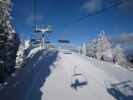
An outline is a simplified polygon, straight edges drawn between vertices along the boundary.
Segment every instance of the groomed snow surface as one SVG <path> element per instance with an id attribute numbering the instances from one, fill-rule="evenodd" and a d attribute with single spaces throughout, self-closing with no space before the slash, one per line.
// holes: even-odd
<path id="1" fill-rule="evenodd" d="M 132 84 L 133 78 L 133 72 L 132 72 L 120 67 L 120 66 L 108 63 L 102 62 L 83 56 L 79 55 L 79 54 L 68 51 L 60 50 L 58 54 L 57 59 L 51 67 L 51 72 L 47 79 L 43 84 L 43 86 L 39 89 L 42 93 L 41 100 L 133 100 L 133 82 Z M 73 84 L 74 86 L 71 85 Z"/>

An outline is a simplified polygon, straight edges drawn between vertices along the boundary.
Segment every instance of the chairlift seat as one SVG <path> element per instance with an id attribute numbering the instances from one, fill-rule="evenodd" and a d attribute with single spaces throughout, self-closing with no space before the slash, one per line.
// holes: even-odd
<path id="1" fill-rule="evenodd" d="M 68 40 L 58 40 L 59 43 L 70 43 L 70 41 Z"/>
<path id="2" fill-rule="evenodd" d="M 72 74 L 71 86 L 72 88 L 77 89 L 78 87 L 82 87 L 88 84 L 88 83 L 87 79 L 85 75 L 81 73 L 77 73 L 73 75 Z"/>
<path id="3" fill-rule="evenodd" d="M 52 43 L 50 41 L 46 41 L 47 44 Z"/>

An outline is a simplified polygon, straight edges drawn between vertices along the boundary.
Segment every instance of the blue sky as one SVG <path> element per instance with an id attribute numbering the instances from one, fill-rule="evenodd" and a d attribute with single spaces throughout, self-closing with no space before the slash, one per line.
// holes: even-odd
<path id="1" fill-rule="evenodd" d="M 130 36 L 132 36 L 133 30 L 132 25 L 133 27 L 133 19 L 132 21 L 133 15 L 133 10 L 132 4 L 133 6 L 133 1 L 131 0 L 37 0 L 36 7 L 37 5 L 37 24 L 44 25 L 51 25 L 53 29 L 53 33 L 50 36 L 50 40 L 54 42 L 55 42 L 62 37 L 64 39 L 68 39 L 74 43 L 79 44 L 95 37 L 99 31 L 103 30 L 106 32 L 108 36 L 113 37 L 122 37 L 120 36 L 124 34 L 122 33 L 130 33 L 129 37 Z M 26 39 L 32 36 L 32 32 L 33 20 L 34 20 L 33 15 L 33 0 L 12 0 L 13 4 L 13 8 L 12 13 L 13 19 L 12 21 L 15 26 L 16 30 L 20 35 L 22 37 Z M 115 4 L 119 2 L 119 1 L 123 1 L 120 5 L 110 8 L 110 6 Z M 133 41 L 128 41 L 128 39 L 127 39 L 126 43 L 131 45 L 132 45 Z M 106 10 L 101 11 L 103 10 L 102 9 L 106 8 Z M 101 12 L 102 13 L 97 13 L 97 12 Z M 86 16 L 88 17 L 83 17 Z"/>

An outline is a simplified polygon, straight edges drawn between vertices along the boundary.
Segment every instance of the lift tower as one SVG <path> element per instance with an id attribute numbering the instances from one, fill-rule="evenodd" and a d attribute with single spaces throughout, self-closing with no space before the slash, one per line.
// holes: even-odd
<path id="1" fill-rule="evenodd" d="M 40 41 L 40 42 L 42 49 L 46 49 L 47 48 L 47 44 L 48 40 L 47 34 L 52 33 L 52 29 L 50 25 L 38 25 L 37 22 L 37 0 L 33 0 L 33 34 L 35 35 L 34 39 L 35 37 L 34 41 Z"/>

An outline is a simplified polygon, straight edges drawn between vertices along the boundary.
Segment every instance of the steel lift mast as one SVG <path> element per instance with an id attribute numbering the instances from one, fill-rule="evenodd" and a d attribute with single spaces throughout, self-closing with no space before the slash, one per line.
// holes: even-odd
<path id="1" fill-rule="evenodd" d="M 41 37 L 41 46 L 43 50 L 44 48 L 47 49 L 47 41 L 48 43 L 47 39 L 48 40 L 47 38 L 49 38 L 45 35 L 48 33 L 52 33 L 52 29 L 50 25 L 44 26 L 46 25 L 38 25 L 37 22 L 37 0 L 33 0 L 33 33 L 36 33 L 34 34 L 39 35 L 40 33 Z"/>

